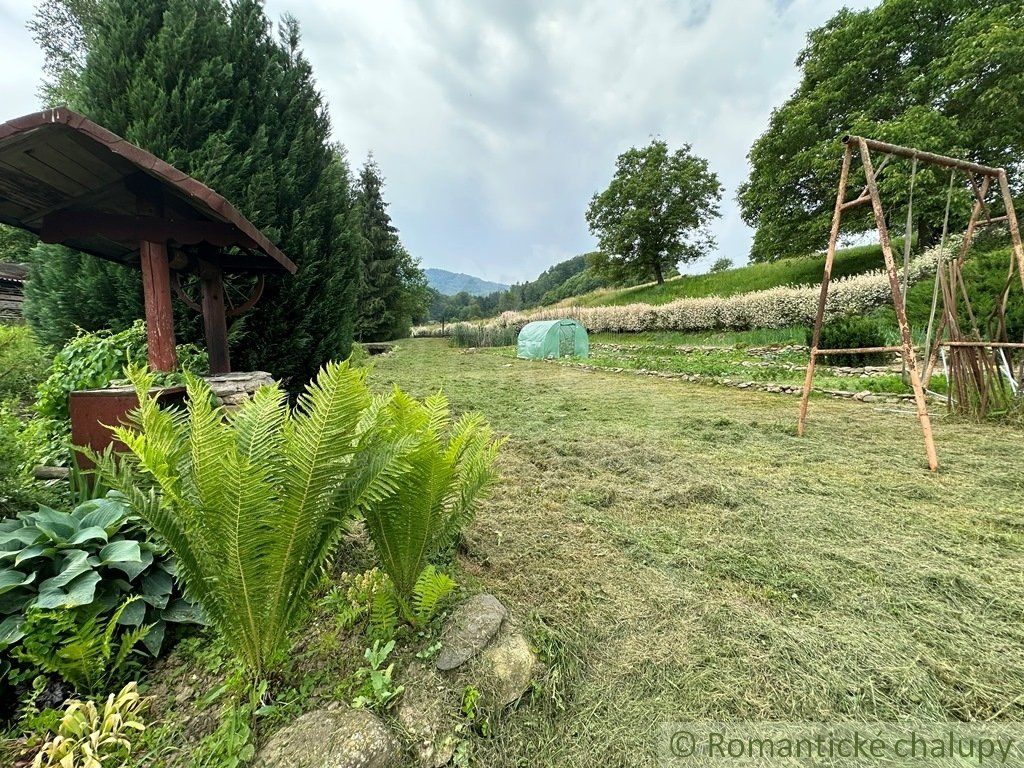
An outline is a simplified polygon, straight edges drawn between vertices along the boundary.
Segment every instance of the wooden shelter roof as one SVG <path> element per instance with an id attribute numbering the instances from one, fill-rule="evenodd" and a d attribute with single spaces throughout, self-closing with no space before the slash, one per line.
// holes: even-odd
<path id="1" fill-rule="evenodd" d="M 16 118 L 0 125 L 0 222 L 34 232 L 45 242 L 61 243 L 96 256 L 134 266 L 140 265 L 139 241 L 163 241 L 175 246 L 182 256 L 171 261 L 171 269 L 187 271 L 199 262 L 187 257 L 194 247 L 205 242 L 202 258 L 228 272 L 296 271 L 296 266 L 264 234 L 215 191 L 158 158 L 64 106 Z"/>

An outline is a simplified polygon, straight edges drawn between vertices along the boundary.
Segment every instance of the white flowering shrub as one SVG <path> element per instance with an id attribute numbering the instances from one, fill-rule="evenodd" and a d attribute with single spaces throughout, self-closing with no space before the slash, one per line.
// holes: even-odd
<path id="1" fill-rule="evenodd" d="M 518 329 L 534 320 L 569 318 L 577 320 L 592 332 L 695 331 L 723 328 L 741 330 L 760 328 L 776 328 L 813 323 L 820 290 L 820 284 L 800 286 L 784 286 L 726 297 L 682 298 L 662 305 L 636 304 L 594 307 L 551 307 L 522 312 L 505 312 L 487 324 L 493 327 Z M 862 314 L 891 301 L 891 289 L 884 269 L 833 280 L 831 284 L 825 314 L 826 321 L 852 314 Z M 910 285 L 934 274 L 940 251 L 937 246 L 911 261 L 909 272 Z M 439 327 L 413 328 L 413 335 L 441 335 Z M 946 247 L 948 253 L 954 244 L 949 242 Z"/>

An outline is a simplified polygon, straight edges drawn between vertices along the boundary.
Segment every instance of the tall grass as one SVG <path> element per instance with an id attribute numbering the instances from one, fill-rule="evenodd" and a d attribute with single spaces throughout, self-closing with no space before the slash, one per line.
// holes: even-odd
<path id="1" fill-rule="evenodd" d="M 492 347 L 511 346 L 516 344 L 518 333 L 515 328 L 477 325 L 460 323 L 451 326 L 451 338 L 453 346 L 465 348 L 474 347 Z"/>

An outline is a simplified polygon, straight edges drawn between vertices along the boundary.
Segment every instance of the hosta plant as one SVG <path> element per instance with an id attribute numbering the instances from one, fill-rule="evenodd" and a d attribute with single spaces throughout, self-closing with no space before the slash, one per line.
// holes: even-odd
<path id="1" fill-rule="evenodd" d="M 326 560 L 343 529 L 343 523 L 357 506 L 370 505 L 393 493 L 404 465 L 402 441 L 382 441 L 374 425 L 381 406 L 374 404 L 365 382 L 366 370 L 332 362 L 301 393 L 294 411 L 278 387 L 262 387 L 252 398 L 230 413 L 214 406 L 208 385 L 200 379 L 187 379 L 188 412 L 160 408 L 148 393 L 153 378 L 139 368 L 129 370 L 141 403 L 133 425 L 114 429 L 131 453 L 118 465 L 110 457 L 100 462 L 107 481 L 127 494 L 134 508 L 168 543 L 175 554 L 189 595 L 201 605 L 211 623 L 255 679 L 262 679 L 280 659 L 290 633 L 306 610 Z"/>
<path id="2" fill-rule="evenodd" d="M 453 423 L 447 399 L 440 392 L 421 402 L 396 389 L 381 405 L 376 417 L 378 432 L 385 441 L 403 445 L 404 467 L 398 479 L 375 498 L 369 499 L 362 506 L 367 528 L 383 569 L 391 579 L 400 615 L 411 623 L 416 624 L 424 606 L 415 604 L 413 598 L 417 582 L 426 571 L 430 558 L 453 543 L 463 527 L 471 519 L 477 500 L 494 478 L 494 462 L 501 443 L 479 414 L 467 414 Z M 428 571 L 428 581 L 436 585 L 436 573 Z"/>
<path id="3" fill-rule="evenodd" d="M 143 528 L 131 519 L 129 506 L 121 495 L 113 492 L 104 498 L 89 500 L 66 512 L 45 507 L 0 521 L 0 651 L 21 639 L 28 610 L 72 610 L 83 620 L 115 610 L 127 597 L 138 596 L 119 616 L 119 624 L 128 629 L 152 625 L 143 643 L 154 656 L 161 649 L 166 622 L 199 621 L 195 608 L 181 597 L 174 583 L 175 566 L 165 544 L 152 540 Z"/>
<path id="4" fill-rule="evenodd" d="M 126 765 L 132 749 L 132 738 L 146 729 L 139 715 L 144 703 L 138 692 L 136 684 L 132 681 L 116 694 L 110 694 L 101 708 L 92 701 L 71 700 L 68 704 L 55 736 L 44 744 L 32 763 L 33 768 L 119 768 Z"/>

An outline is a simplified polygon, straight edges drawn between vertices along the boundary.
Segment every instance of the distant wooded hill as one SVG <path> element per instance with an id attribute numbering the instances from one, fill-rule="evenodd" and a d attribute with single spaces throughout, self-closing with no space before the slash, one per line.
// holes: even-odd
<path id="1" fill-rule="evenodd" d="M 496 292 L 508 291 L 509 286 L 504 284 L 484 280 L 471 275 L 440 269 L 429 268 L 424 270 L 428 285 L 439 293 L 449 296 L 464 292 L 474 296 L 481 296 Z"/>
<path id="2" fill-rule="evenodd" d="M 490 317 L 506 310 L 519 310 L 555 302 L 562 299 L 591 291 L 606 285 L 605 281 L 588 268 L 588 255 L 580 255 L 554 265 L 546 270 L 536 279 L 487 293 L 474 295 L 469 290 L 446 296 L 433 282 L 429 273 L 445 270 L 425 270 L 429 283 L 434 290 L 425 320 L 432 322 L 468 320 Z"/>

